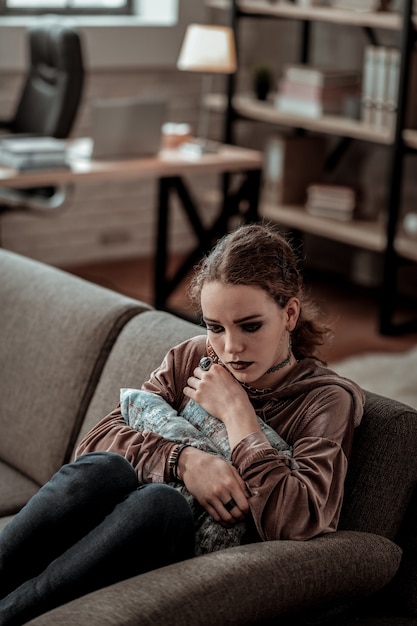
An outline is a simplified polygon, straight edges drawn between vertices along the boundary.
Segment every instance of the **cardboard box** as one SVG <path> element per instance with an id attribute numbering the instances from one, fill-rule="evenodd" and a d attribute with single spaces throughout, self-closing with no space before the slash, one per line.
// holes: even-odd
<path id="1" fill-rule="evenodd" d="M 324 137 L 318 137 L 291 135 L 273 135 L 267 141 L 264 152 L 264 165 L 263 176 L 265 196 L 267 200 L 280 204 L 292 204 L 303 205 L 306 200 L 306 189 L 312 182 L 320 182 L 323 178 L 326 143 Z"/>

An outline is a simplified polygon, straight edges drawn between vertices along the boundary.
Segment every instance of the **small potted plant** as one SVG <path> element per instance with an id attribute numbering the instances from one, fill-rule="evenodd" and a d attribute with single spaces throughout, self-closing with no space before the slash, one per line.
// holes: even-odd
<path id="1" fill-rule="evenodd" d="M 266 100 L 273 86 L 274 79 L 274 75 L 270 67 L 266 65 L 260 64 L 253 67 L 253 88 L 256 95 L 257 99 L 262 100 Z"/>

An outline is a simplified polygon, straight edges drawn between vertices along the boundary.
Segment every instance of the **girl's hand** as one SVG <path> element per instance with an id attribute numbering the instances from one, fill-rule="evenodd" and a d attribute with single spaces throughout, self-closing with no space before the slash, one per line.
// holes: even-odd
<path id="1" fill-rule="evenodd" d="M 215 417 L 226 423 L 228 415 L 235 411 L 249 410 L 251 407 L 247 394 L 241 386 L 226 368 L 217 364 L 213 364 L 208 371 L 204 371 L 199 367 L 195 368 L 193 375 L 188 379 L 187 384 L 183 391 L 186 396 L 191 398 L 201 406 L 209 413 Z"/>
<path id="2" fill-rule="evenodd" d="M 210 414 L 225 423 L 231 450 L 244 438 L 250 434 L 261 430 L 254 410 L 245 391 L 228 370 L 217 364 L 213 364 L 208 371 L 204 371 L 199 367 L 195 369 L 193 375 L 188 379 L 187 384 L 183 391 L 186 396 L 192 398 Z"/>
<path id="3" fill-rule="evenodd" d="M 221 458 L 189 446 L 183 449 L 178 460 L 178 472 L 188 490 L 211 516 L 217 522 L 226 528 L 231 528 L 239 522 L 243 521 L 249 510 L 247 491 L 244 482 L 234 467 Z M 225 506 L 233 499 L 236 505 L 228 511 Z"/>

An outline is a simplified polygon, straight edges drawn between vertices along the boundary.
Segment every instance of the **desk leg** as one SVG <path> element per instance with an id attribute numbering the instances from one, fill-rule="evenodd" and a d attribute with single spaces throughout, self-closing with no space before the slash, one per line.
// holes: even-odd
<path id="1" fill-rule="evenodd" d="M 182 179 L 178 177 L 168 177 L 159 179 L 156 248 L 154 266 L 154 306 L 158 309 L 164 309 L 169 296 L 187 275 L 189 271 L 198 261 L 207 249 L 211 248 L 211 232 L 205 229 L 198 214 L 197 205 Z M 170 198 L 172 192 L 176 192 L 178 198 L 192 228 L 198 239 L 198 246 L 192 251 L 173 277 L 168 277 L 169 222 L 170 204 Z"/>
<path id="2" fill-rule="evenodd" d="M 258 221 L 258 206 L 261 174 L 260 170 L 246 171 L 244 180 L 239 189 L 233 194 L 228 193 L 229 175 L 225 175 L 223 183 L 223 198 L 221 211 L 211 227 L 205 228 L 200 218 L 197 205 L 185 183 L 180 177 L 168 177 L 159 179 L 157 222 L 157 230 L 154 267 L 154 307 L 163 310 L 170 295 L 204 254 L 210 249 L 216 240 L 227 232 L 229 220 L 231 216 L 241 213 L 240 206 L 244 200 L 247 204 L 246 210 L 242 215 L 246 223 Z M 198 246 L 189 254 L 172 278 L 167 277 L 170 195 L 175 191 L 190 224 L 198 239 Z"/>
<path id="3" fill-rule="evenodd" d="M 162 308 L 169 294 L 165 292 L 168 247 L 168 221 L 169 199 L 169 179 L 160 178 L 158 188 L 158 203 L 155 254 L 154 261 L 154 306 L 158 309 Z"/>

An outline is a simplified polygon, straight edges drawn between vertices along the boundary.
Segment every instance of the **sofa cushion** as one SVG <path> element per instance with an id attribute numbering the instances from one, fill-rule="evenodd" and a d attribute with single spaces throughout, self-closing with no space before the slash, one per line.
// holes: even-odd
<path id="1" fill-rule="evenodd" d="M 389 588 L 388 604 L 392 607 L 394 597 L 397 605 L 401 608 L 402 612 L 417 618 L 417 491 L 415 489 L 412 502 L 401 526 L 397 541 L 403 548 L 404 552 L 400 567 Z"/>
<path id="2" fill-rule="evenodd" d="M 113 410 L 119 402 L 121 387 L 140 388 L 143 382 L 148 379 L 152 371 L 160 365 L 165 355 L 171 347 L 193 336 L 205 333 L 205 329 L 164 312 L 158 311 L 148 311 L 130 320 L 118 337 L 106 363 L 86 415 L 80 434 L 80 438 L 89 430 L 103 417 Z"/>
<path id="3" fill-rule="evenodd" d="M 39 489 L 39 484 L 24 475 L 10 466 L 0 461 L 0 517 L 12 514 L 20 510 L 24 505 Z"/>
<path id="4" fill-rule="evenodd" d="M 408 611 L 417 616 L 417 499 L 415 490 L 417 483 L 417 411 L 399 402 L 366 391 L 365 411 L 361 425 L 356 430 L 353 449 L 346 482 L 345 497 L 339 528 L 380 534 L 393 540 L 403 547 L 404 552 L 402 564 L 395 580 L 395 594 L 384 594 L 389 604 L 398 603 L 397 609 L 403 611 L 406 606 Z"/>
<path id="5" fill-rule="evenodd" d="M 216 552 L 146 573 L 80 598 L 31 621 L 27 626 L 85 626 L 146 626 L 162 624 L 166 626 L 205 626 L 254 624 L 278 617 L 273 623 L 288 626 L 304 624 L 304 618 L 332 612 L 336 606 L 344 606 L 381 588 L 388 582 L 395 572 L 400 560 L 400 549 L 387 539 L 363 533 L 338 532 L 305 542 L 275 541 L 247 545 Z"/>
<path id="6" fill-rule="evenodd" d="M 2 399 L 0 418 L 0 459 L 41 485 L 62 465 L 71 450 L 100 372 L 116 337 L 128 319 L 138 313 L 150 308 L 146 305 L 92 284 L 51 267 L 0 249 L 0 326 L 2 338 L 0 344 L 0 395 Z"/>

